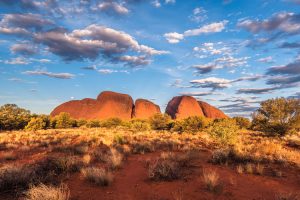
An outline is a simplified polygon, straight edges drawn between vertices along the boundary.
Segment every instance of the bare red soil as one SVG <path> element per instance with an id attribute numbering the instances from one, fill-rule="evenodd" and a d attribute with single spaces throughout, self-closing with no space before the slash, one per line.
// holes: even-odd
<path id="1" fill-rule="evenodd" d="M 100 199 L 107 200 L 173 200 L 181 198 L 188 200 L 199 199 L 203 200 L 224 199 L 232 200 L 237 199 L 274 200 L 278 194 L 282 193 L 286 194 L 299 192 L 300 184 L 300 179 L 299 170 L 291 168 L 284 170 L 284 176 L 280 178 L 276 178 L 269 176 L 261 176 L 245 174 L 239 174 L 234 170 L 226 166 L 219 166 L 208 163 L 209 157 L 209 152 L 202 152 L 201 157 L 191 170 L 189 174 L 182 180 L 156 182 L 148 179 L 148 173 L 146 165 L 146 160 L 153 159 L 159 155 L 154 153 L 143 155 L 136 155 L 130 156 L 121 169 L 114 174 L 114 180 L 111 186 L 105 187 L 98 187 L 83 180 L 78 173 L 73 175 L 67 182 L 72 194 L 72 200 L 96 200 Z M 202 177 L 203 169 L 213 169 L 219 174 L 223 189 L 220 193 L 216 194 L 207 191 Z"/>

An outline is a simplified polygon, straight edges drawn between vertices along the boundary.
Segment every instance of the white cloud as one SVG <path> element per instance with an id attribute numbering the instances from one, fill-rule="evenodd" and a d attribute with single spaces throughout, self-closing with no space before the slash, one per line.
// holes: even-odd
<path id="1" fill-rule="evenodd" d="M 74 74 L 66 73 L 57 73 L 49 72 L 45 70 L 36 70 L 34 71 L 27 71 L 23 72 L 23 74 L 32 75 L 41 75 L 50 77 L 54 78 L 63 79 L 70 79 L 75 77 L 75 75 Z"/>
<path id="2" fill-rule="evenodd" d="M 61 56 L 65 60 L 72 60 L 95 59 L 101 55 L 111 60 L 109 61 L 121 61 L 119 57 L 128 52 L 133 53 L 140 54 L 144 54 L 147 56 L 160 55 L 170 53 L 166 51 L 157 50 L 151 47 L 144 45 L 140 44 L 130 35 L 122 31 L 120 31 L 110 28 L 94 24 L 82 29 L 73 30 L 73 31 L 69 33 L 59 30 L 54 30 L 46 32 L 36 34 L 35 39 L 36 42 L 41 43 L 48 46 L 49 51 L 55 54 Z M 140 56 L 139 54 L 134 56 Z"/>
<path id="3" fill-rule="evenodd" d="M 192 15 L 189 16 L 190 20 L 195 22 L 198 23 L 203 21 L 207 19 L 208 18 L 206 14 L 208 12 L 201 7 L 198 7 L 194 9 Z"/>
<path id="4" fill-rule="evenodd" d="M 216 89 L 220 89 L 227 88 L 231 86 L 231 84 L 229 84 L 233 81 L 227 79 L 212 77 L 208 77 L 210 78 L 207 78 L 195 80 L 190 81 L 190 83 L 192 83 L 194 87 L 209 88 Z"/>
<path id="5" fill-rule="evenodd" d="M 164 34 L 165 39 L 166 38 L 169 43 L 174 43 L 172 44 L 180 42 L 184 37 L 184 36 L 185 35 L 174 32 L 170 32 L 172 33 L 168 33 Z"/>
<path id="6" fill-rule="evenodd" d="M 26 65 L 30 63 L 29 61 L 24 58 L 20 57 L 16 57 L 18 58 L 12 58 L 11 60 L 7 60 L 3 62 L 6 64 L 17 65 Z"/>
<path id="7" fill-rule="evenodd" d="M 207 25 L 205 25 L 199 28 L 185 31 L 183 34 L 172 32 L 164 34 L 164 36 L 168 41 L 170 43 L 177 43 L 185 37 L 196 36 L 204 34 L 207 34 L 220 32 L 224 30 L 226 25 L 228 22 L 229 21 L 225 20 L 224 21 L 212 23 Z"/>
<path id="8" fill-rule="evenodd" d="M 161 7 L 161 4 L 159 0 L 155 0 L 151 2 L 152 5 L 157 8 Z"/>
<path id="9" fill-rule="evenodd" d="M 267 63 L 271 63 L 273 61 L 273 57 L 272 56 L 268 56 L 268 57 L 261 58 L 257 60 L 258 62 Z"/>
<path id="10" fill-rule="evenodd" d="M 195 52 L 198 52 L 211 55 L 221 55 L 219 54 L 227 55 L 231 54 L 232 50 L 228 47 L 225 46 L 221 47 L 217 47 L 223 44 L 221 43 L 223 42 L 220 42 L 216 43 L 204 43 L 201 45 L 193 48 L 194 53 Z"/>
<path id="11" fill-rule="evenodd" d="M 103 11 L 112 11 L 118 14 L 122 14 L 122 15 L 130 13 L 129 12 L 129 10 L 123 5 L 116 2 L 110 1 L 105 1 L 107 2 L 103 2 L 98 5 L 98 8 Z"/>
<path id="12" fill-rule="evenodd" d="M 100 72 L 98 73 L 106 74 L 110 74 L 116 71 L 109 69 L 100 69 L 96 71 Z"/>
<path id="13" fill-rule="evenodd" d="M 176 0 L 165 0 L 165 3 L 168 4 L 172 4 L 176 3 Z"/>
<path id="14" fill-rule="evenodd" d="M 147 57 L 145 56 L 134 56 L 124 55 L 126 56 L 121 56 L 119 59 L 120 61 L 127 62 L 129 66 L 134 66 L 132 67 L 138 66 L 147 65 L 151 63 L 151 60 L 147 59 Z"/>
<path id="15" fill-rule="evenodd" d="M 224 30 L 225 26 L 228 22 L 229 21 L 225 20 L 221 22 L 210 23 L 212 24 L 205 25 L 197 29 L 188 30 L 184 32 L 184 36 L 195 36 L 203 34 L 215 33 L 220 32 Z"/>
<path id="16" fill-rule="evenodd" d="M 290 34 L 296 34 L 300 32 L 300 24 L 299 15 L 294 13 L 282 12 L 281 13 L 277 13 L 270 18 L 271 19 L 259 20 L 253 20 L 245 19 L 247 20 L 242 20 L 237 24 L 239 28 L 240 27 L 243 28 L 253 33 L 257 33 L 263 31 L 269 32 L 274 31 L 278 31 Z"/>
<path id="17" fill-rule="evenodd" d="M 96 71 L 100 72 L 98 73 L 105 74 L 120 73 L 130 73 L 126 70 L 119 70 L 105 69 L 100 69 Z"/>

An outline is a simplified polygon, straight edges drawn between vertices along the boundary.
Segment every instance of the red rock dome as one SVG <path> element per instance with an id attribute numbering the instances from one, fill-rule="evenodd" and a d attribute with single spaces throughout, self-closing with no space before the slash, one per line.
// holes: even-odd
<path id="1" fill-rule="evenodd" d="M 104 91 L 98 95 L 97 100 L 99 102 L 100 106 L 99 118 L 101 119 L 105 119 L 115 117 L 117 117 L 121 119 L 131 119 L 133 107 L 134 107 L 133 101 L 132 97 L 126 94 L 124 94 L 108 91 Z"/>
<path id="2" fill-rule="evenodd" d="M 74 100 L 66 102 L 58 106 L 52 111 L 50 115 L 53 116 L 55 116 L 61 113 L 62 112 L 66 112 L 70 114 L 72 118 L 77 119 L 97 119 L 99 115 L 99 111 L 101 106 L 99 102 L 98 101 L 94 99 L 86 98 L 87 99 L 79 100 Z"/>
<path id="3" fill-rule="evenodd" d="M 116 117 L 122 119 L 131 119 L 133 107 L 133 99 L 128 95 L 114 92 L 106 91 L 101 93 L 100 93 L 97 99 L 91 99 L 75 100 L 64 103 L 60 105 L 53 110 L 50 115 L 53 116 L 57 115 L 62 112 L 66 112 L 70 114 L 72 118 L 79 119 L 104 119 Z"/>
<path id="4" fill-rule="evenodd" d="M 168 114 L 174 119 L 183 119 L 192 116 L 204 116 L 204 115 L 201 108 L 196 99 L 190 96 L 176 96 L 170 101 L 169 102 L 166 108 L 166 114 Z"/>
<path id="5" fill-rule="evenodd" d="M 207 103 L 202 101 L 198 101 L 199 104 L 204 114 L 207 118 L 211 118 L 215 119 L 222 118 L 227 118 L 229 117 L 222 112 L 222 111 L 215 107 Z"/>
<path id="6" fill-rule="evenodd" d="M 133 117 L 137 118 L 146 119 L 152 116 L 157 113 L 161 113 L 160 107 L 152 102 L 148 100 L 144 99 L 137 99 L 135 102 L 134 112 L 133 113 Z"/>

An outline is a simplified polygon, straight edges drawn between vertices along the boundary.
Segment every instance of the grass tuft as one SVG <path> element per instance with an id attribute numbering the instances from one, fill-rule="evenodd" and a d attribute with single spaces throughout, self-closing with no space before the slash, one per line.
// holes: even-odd
<path id="1" fill-rule="evenodd" d="M 90 167 L 80 170 L 84 178 L 88 181 L 97 185 L 103 186 L 107 186 L 111 184 L 113 180 L 113 176 L 112 176 L 111 172 L 108 171 L 102 168 Z"/>
<path id="2" fill-rule="evenodd" d="M 67 186 L 66 185 L 62 185 L 58 187 L 48 186 L 47 186 L 43 184 L 39 184 L 41 185 L 31 187 L 25 194 L 26 197 L 25 200 L 69 200 L 70 198 L 70 192 Z"/>

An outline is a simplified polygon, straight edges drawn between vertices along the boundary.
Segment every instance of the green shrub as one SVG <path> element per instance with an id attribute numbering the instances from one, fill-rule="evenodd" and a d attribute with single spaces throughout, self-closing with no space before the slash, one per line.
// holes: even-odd
<path id="1" fill-rule="evenodd" d="M 258 130 L 266 132 L 272 135 L 278 135 L 282 136 L 288 133 L 296 132 L 300 130 L 300 99 L 295 99 L 278 98 L 274 99 L 271 99 L 264 101 L 260 104 L 260 108 L 257 111 L 253 113 L 252 117 L 253 119 L 252 123 L 252 127 L 254 130 Z"/>
<path id="2" fill-rule="evenodd" d="M 15 130 L 24 129 L 27 124 L 30 120 L 31 116 L 30 111 L 18 107 L 17 105 L 13 104 L 6 104 L 0 107 L 0 130 Z"/>
<path id="3" fill-rule="evenodd" d="M 80 127 L 86 126 L 88 122 L 86 121 L 88 120 L 82 119 L 78 120 L 77 121 L 77 126 Z"/>
<path id="4" fill-rule="evenodd" d="M 69 113 L 61 112 L 61 113 L 53 118 L 51 124 L 52 122 L 52 127 L 55 128 L 70 128 L 75 127 L 77 126 L 76 121 L 77 120 L 72 119 Z"/>
<path id="5" fill-rule="evenodd" d="M 98 120 L 92 120 L 90 121 L 89 121 L 86 123 L 86 127 L 90 128 L 94 128 L 101 127 L 101 122 Z"/>
<path id="6" fill-rule="evenodd" d="M 197 116 L 193 116 L 179 121 L 175 121 L 172 128 L 172 131 L 180 132 L 195 133 L 200 131 L 204 129 L 208 124 L 208 119 L 204 118 L 206 117 Z"/>
<path id="7" fill-rule="evenodd" d="M 157 130 L 168 130 L 170 129 L 172 124 L 171 123 L 172 121 L 170 116 L 166 114 L 160 114 L 158 113 L 156 114 L 149 119 L 149 122 L 152 129 Z"/>
<path id="8" fill-rule="evenodd" d="M 251 124 L 250 120 L 248 118 L 242 117 L 235 117 L 232 119 L 234 119 L 236 123 L 239 127 L 240 129 L 244 129 L 242 128 L 246 129 L 250 128 Z"/>
<path id="9" fill-rule="evenodd" d="M 208 131 L 210 135 L 214 137 L 220 144 L 225 145 L 229 145 L 234 144 L 237 140 L 239 127 L 236 125 L 235 120 L 229 118 L 227 119 L 221 119 L 215 120 L 213 124 L 210 127 Z"/>
<path id="10" fill-rule="evenodd" d="M 122 145 L 128 142 L 126 140 L 124 137 L 125 136 L 119 135 L 118 134 L 114 136 L 114 140 L 113 138 L 114 143 Z"/>
<path id="11" fill-rule="evenodd" d="M 35 117 L 31 118 L 31 119 L 25 128 L 25 130 L 33 131 L 47 129 L 49 126 L 50 128 L 50 120 L 48 116 L 46 115 L 42 115 Z"/>
<path id="12" fill-rule="evenodd" d="M 109 119 L 108 119 L 104 121 L 101 123 L 101 127 L 111 128 L 119 126 L 123 125 L 122 124 L 122 120 L 119 118 L 111 118 Z"/>
<path id="13" fill-rule="evenodd" d="M 130 121 L 129 124 L 129 128 L 134 131 L 146 131 L 150 129 L 150 125 L 149 124 L 146 120 L 138 119 L 134 119 Z"/>

